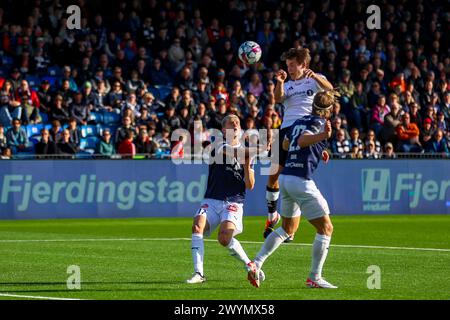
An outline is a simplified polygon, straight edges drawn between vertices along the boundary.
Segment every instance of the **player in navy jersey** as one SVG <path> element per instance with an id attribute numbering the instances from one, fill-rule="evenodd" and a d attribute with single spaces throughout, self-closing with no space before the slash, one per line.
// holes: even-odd
<path id="1" fill-rule="evenodd" d="M 280 216 L 277 211 L 277 204 L 279 196 L 279 183 L 278 179 L 279 175 L 282 170 L 286 160 L 287 152 L 281 148 L 284 137 L 296 120 L 304 116 L 311 114 L 314 96 L 319 92 L 325 90 L 332 90 L 334 86 L 322 75 L 316 73 L 309 69 L 309 65 L 311 58 L 308 48 L 291 48 L 280 57 L 285 62 L 289 71 L 279 70 L 276 75 L 277 84 L 274 92 L 276 102 L 284 104 L 284 111 L 283 122 L 278 137 L 278 163 L 272 163 L 273 172 L 269 177 L 266 189 L 266 197 L 268 212 L 264 233 L 264 239 L 273 231 L 274 226 L 278 223 Z M 290 79 L 287 81 L 288 73 Z M 291 238 L 286 240 L 293 240 Z"/>
<path id="2" fill-rule="evenodd" d="M 204 199 L 199 209 L 195 215 L 192 230 L 192 254 L 194 266 L 194 273 L 186 282 L 192 284 L 206 282 L 203 269 L 204 251 L 204 235 L 208 236 L 219 226 L 218 240 L 220 244 L 227 248 L 232 256 L 243 262 L 246 269 L 256 271 L 256 266 L 248 257 L 238 240 L 233 237 L 243 231 L 243 206 L 246 189 L 253 189 L 255 181 L 250 149 L 240 145 L 240 136 L 241 132 L 240 119 L 234 115 L 229 115 L 222 120 L 223 134 L 231 137 L 222 142 L 218 142 L 211 153 L 211 161 L 209 167 L 208 181 Z M 244 153 L 244 160 L 239 158 Z M 259 277 L 265 277 L 261 273 Z"/>
<path id="3" fill-rule="evenodd" d="M 288 151 L 287 159 L 283 170 L 280 176 L 281 206 L 282 226 L 278 228 L 267 237 L 261 249 L 254 260 L 258 270 L 249 270 L 248 279 L 253 286 L 260 287 L 259 271 L 267 258 L 289 237 L 297 231 L 300 220 L 300 215 L 304 216 L 317 230 L 312 250 L 312 264 L 310 274 L 305 284 L 311 288 L 338 288 L 322 278 L 322 269 L 327 255 L 333 229 L 329 214 L 329 206 L 311 178 L 321 159 L 326 163 L 330 157 L 325 151 L 327 138 L 331 137 L 332 130 L 329 118 L 337 94 L 333 91 L 319 92 L 314 98 L 312 115 L 304 117 L 294 122 L 283 142 L 283 148 Z"/>

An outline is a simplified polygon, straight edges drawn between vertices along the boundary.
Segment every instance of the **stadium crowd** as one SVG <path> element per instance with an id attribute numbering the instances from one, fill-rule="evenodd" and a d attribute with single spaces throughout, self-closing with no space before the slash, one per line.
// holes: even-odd
<path id="1" fill-rule="evenodd" d="M 224 115 L 232 113 L 240 117 L 244 129 L 264 128 L 277 129 L 281 124 L 283 107 L 274 100 L 274 72 L 285 67 L 280 60 L 281 53 L 292 47 L 308 47 L 311 55 L 310 69 L 323 74 L 341 91 L 340 102 L 334 105 L 332 123 L 333 135 L 329 142 L 331 152 L 342 158 L 394 158 L 400 153 L 431 153 L 448 156 L 450 147 L 450 56 L 449 52 L 450 16 L 444 1 L 381 1 L 381 30 L 369 30 L 366 25 L 368 1 L 277 1 L 273 0 L 159 1 L 77 1 L 81 11 L 81 29 L 73 30 L 66 29 L 68 1 L 55 0 L 16 1 L 6 0 L 0 4 L 0 149 L 2 158 L 35 155 L 81 156 L 95 154 L 107 157 L 117 154 L 131 156 L 139 154 L 155 157 L 169 154 L 174 148 L 176 156 L 183 156 L 183 138 L 173 143 L 169 137 L 178 127 L 193 131 L 197 120 L 203 124 L 203 132 L 193 138 L 208 142 L 207 128 L 219 129 Z M 253 40 L 260 44 L 263 54 L 260 62 L 252 66 L 243 65 L 236 56 L 239 44 L 247 40 Z"/>

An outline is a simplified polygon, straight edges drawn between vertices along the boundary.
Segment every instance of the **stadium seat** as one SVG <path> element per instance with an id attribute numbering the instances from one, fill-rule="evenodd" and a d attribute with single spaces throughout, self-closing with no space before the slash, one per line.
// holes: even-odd
<path id="1" fill-rule="evenodd" d="M 34 88 L 38 88 L 40 84 L 41 81 L 40 81 L 39 77 L 33 76 L 27 76 L 25 79 L 28 83 L 30 87 L 31 87 L 35 90 Z"/>
<path id="2" fill-rule="evenodd" d="M 26 126 L 27 136 L 30 138 L 35 136 L 39 136 L 41 131 L 44 127 L 44 125 L 42 124 L 30 124 Z"/>
<path id="3" fill-rule="evenodd" d="M 160 100 L 164 100 L 170 93 L 171 91 L 171 87 L 167 86 L 162 86 L 158 85 L 154 87 L 157 89 L 159 97 Z M 156 99 L 156 96 L 155 97 Z"/>
<path id="4" fill-rule="evenodd" d="M 121 115 L 113 112 L 104 112 L 103 115 L 103 123 L 107 125 L 117 124 L 120 123 L 121 119 Z"/>
<path id="5" fill-rule="evenodd" d="M 45 76 L 41 78 L 42 82 L 43 80 L 47 80 L 50 84 L 52 87 L 56 85 L 57 83 L 58 78 L 55 76 Z"/>
<path id="6" fill-rule="evenodd" d="M 99 132 L 99 130 L 97 126 L 95 125 L 84 125 L 86 126 L 81 126 L 81 133 L 83 138 L 94 136 L 97 136 Z"/>
<path id="7" fill-rule="evenodd" d="M 89 122 L 93 122 L 97 124 L 103 123 L 103 114 L 99 112 L 91 112 L 88 119 Z"/>
<path id="8" fill-rule="evenodd" d="M 83 138 L 80 141 L 80 149 L 84 150 L 85 151 L 89 149 L 95 150 L 99 141 L 99 138 L 94 136 L 89 136 L 91 137 Z"/>
<path id="9" fill-rule="evenodd" d="M 51 76 L 55 77 L 60 76 L 62 75 L 61 68 L 57 66 L 52 66 L 47 69 L 47 73 Z"/>
<path id="10" fill-rule="evenodd" d="M 50 130 L 51 130 L 52 126 L 52 124 L 45 124 L 44 127 L 45 129 Z"/>
<path id="11" fill-rule="evenodd" d="M 158 89 L 156 87 L 148 86 L 148 91 L 152 93 L 155 98 L 155 99 L 159 99 L 160 101 L 160 93 Z"/>

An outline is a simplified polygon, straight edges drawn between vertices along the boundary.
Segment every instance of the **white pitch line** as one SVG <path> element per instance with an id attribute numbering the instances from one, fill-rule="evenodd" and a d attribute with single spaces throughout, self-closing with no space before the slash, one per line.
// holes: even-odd
<path id="1" fill-rule="evenodd" d="M 19 239 L 15 240 L 11 239 L 0 239 L 0 243 L 21 243 L 44 242 L 93 242 L 116 241 L 191 241 L 191 238 L 97 238 L 87 238 L 85 239 Z M 401 247 L 389 246 L 380 246 L 358 245 L 348 245 L 332 244 L 333 247 L 352 248 L 378 249 L 399 250 L 427 251 L 444 252 L 450 252 L 450 249 L 432 248 Z M 288 246 L 312 246 L 312 244 L 302 243 L 289 243 Z M 254 244 L 261 244 L 264 242 L 254 241 L 240 241 L 241 243 Z M 218 241 L 213 239 L 205 239 L 205 241 L 213 242 Z"/>
<path id="2" fill-rule="evenodd" d="M 48 300 L 81 300 L 83 299 L 69 298 L 61 298 L 55 297 L 37 296 L 24 295 L 6 294 L 0 293 L 0 296 L 8 297 L 21 298 L 39 299 Z"/>

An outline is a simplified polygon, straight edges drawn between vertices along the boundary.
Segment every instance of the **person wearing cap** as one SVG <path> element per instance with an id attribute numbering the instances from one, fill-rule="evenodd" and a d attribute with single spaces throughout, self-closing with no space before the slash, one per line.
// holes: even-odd
<path id="1" fill-rule="evenodd" d="M 94 110 L 96 103 L 96 98 L 95 94 L 92 89 L 93 86 L 92 85 L 90 81 L 86 81 L 83 85 L 82 90 L 83 100 L 83 104 L 87 105 L 90 111 Z"/>
<path id="2" fill-rule="evenodd" d="M 101 139 L 97 145 L 96 150 L 96 154 L 106 156 L 111 156 L 115 154 L 116 153 L 114 143 L 112 142 L 110 129 L 107 128 L 103 130 Z"/>
<path id="3" fill-rule="evenodd" d="M 397 155 L 395 153 L 393 144 L 391 142 L 387 142 L 384 147 L 384 153 L 382 154 L 382 158 L 389 159 L 393 159 L 397 158 Z"/>
<path id="4" fill-rule="evenodd" d="M 430 118 L 428 117 L 423 120 L 423 125 L 420 131 L 420 141 L 422 145 L 422 146 L 426 146 L 427 144 L 432 138 L 435 132 L 435 127 L 434 129 L 433 120 Z"/>

